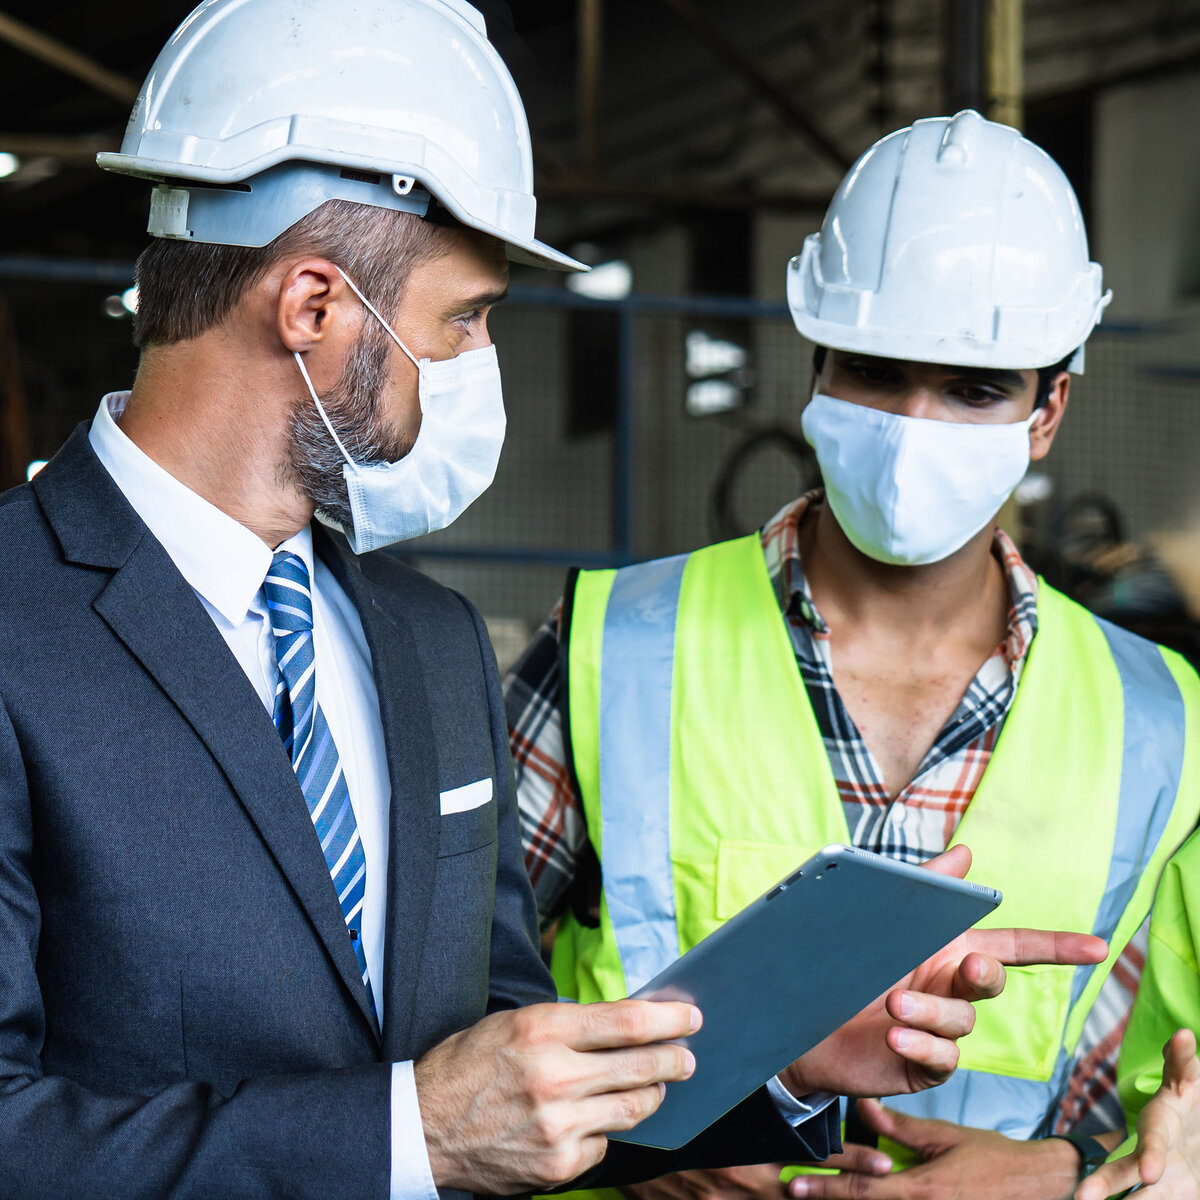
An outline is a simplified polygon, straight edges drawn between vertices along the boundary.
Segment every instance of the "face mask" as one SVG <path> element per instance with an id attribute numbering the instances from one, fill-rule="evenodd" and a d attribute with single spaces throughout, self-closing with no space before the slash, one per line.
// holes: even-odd
<path id="1" fill-rule="evenodd" d="M 421 417 L 420 431 L 409 453 L 395 463 L 357 464 L 346 451 L 321 404 L 299 352 L 294 355 L 319 414 L 346 461 L 343 467 L 353 522 L 353 531 L 346 531 L 355 552 L 360 554 L 449 526 L 492 482 L 497 468 L 506 426 L 498 362 L 494 345 L 441 361 L 417 360 L 355 284 L 342 272 L 345 282 L 418 370 Z"/>
<path id="2" fill-rule="evenodd" d="M 990 521 L 1023 477 L 1029 465 L 1029 430 L 1039 412 L 1024 421 L 1002 425 L 962 423 L 901 416 L 816 393 L 803 413 L 802 426 L 807 441 L 815 449 L 833 514 L 851 543 L 866 556 L 888 564 L 921 565 L 940 561 L 962 547 Z"/>

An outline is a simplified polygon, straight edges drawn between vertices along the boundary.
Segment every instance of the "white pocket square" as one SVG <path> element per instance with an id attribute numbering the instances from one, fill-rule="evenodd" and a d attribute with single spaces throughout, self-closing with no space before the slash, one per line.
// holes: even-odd
<path id="1" fill-rule="evenodd" d="M 440 811 L 442 816 L 464 812 L 480 807 L 489 802 L 493 796 L 493 780 L 489 777 L 452 789 L 440 793 Z"/>

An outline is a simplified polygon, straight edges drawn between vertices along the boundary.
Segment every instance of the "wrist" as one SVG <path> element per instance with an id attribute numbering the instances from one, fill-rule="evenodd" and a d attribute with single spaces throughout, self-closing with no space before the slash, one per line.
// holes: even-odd
<path id="1" fill-rule="evenodd" d="M 1056 1142 L 1069 1149 L 1076 1174 L 1076 1182 L 1081 1181 L 1100 1167 L 1107 1159 L 1109 1150 L 1103 1143 L 1089 1136 L 1071 1133 L 1052 1135 L 1044 1140 L 1051 1143 Z M 1069 1150 L 1064 1149 L 1064 1155 Z"/>

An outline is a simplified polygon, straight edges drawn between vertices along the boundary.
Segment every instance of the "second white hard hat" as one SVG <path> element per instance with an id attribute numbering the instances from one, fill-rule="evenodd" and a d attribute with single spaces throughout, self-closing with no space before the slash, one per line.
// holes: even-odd
<path id="1" fill-rule="evenodd" d="M 99 154 L 102 168 L 156 181 L 149 232 L 159 236 L 247 246 L 265 244 L 327 199 L 335 198 L 425 214 L 432 197 L 462 224 L 503 240 L 513 260 L 569 271 L 586 267 L 536 239 L 531 141 L 523 106 L 510 74 L 486 35 L 483 17 L 464 0 L 287 0 L 206 0 L 180 26 L 157 58 L 135 104 L 120 153 Z"/>
<path id="2" fill-rule="evenodd" d="M 798 331 L 820 345 L 886 357 L 957 365 L 1029 369 L 1057 363 L 1078 349 L 1070 368 L 1082 372 L 1082 347 L 1112 295 L 1103 291 L 1101 265 L 1089 260 L 1085 228 L 1075 195 L 1062 170 L 1048 155 L 1014 129 L 986 120 L 970 109 L 950 118 L 923 119 L 880 140 L 857 161 L 836 191 L 819 233 L 810 236 L 787 268 L 788 303 Z"/>

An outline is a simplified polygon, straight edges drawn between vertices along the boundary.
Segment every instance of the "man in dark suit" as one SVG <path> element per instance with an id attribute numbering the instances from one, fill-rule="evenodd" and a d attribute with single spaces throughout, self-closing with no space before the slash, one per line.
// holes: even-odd
<path id="1" fill-rule="evenodd" d="M 447 522 L 491 480 L 503 411 L 485 318 L 507 284 L 506 254 L 570 265 L 533 239 L 527 139 L 519 99 L 477 22 L 458 0 L 210 2 L 180 28 L 147 81 L 121 154 L 106 166 L 169 179 L 156 190 L 150 230 L 160 235 L 140 261 L 136 338 L 143 354 L 133 392 L 107 396 L 32 484 L 0 499 L 0 1195 L 13 1197 L 428 1197 L 556 1186 L 597 1166 L 609 1133 L 635 1124 L 659 1104 L 664 1082 L 687 1077 L 691 1056 L 676 1044 L 701 1018 L 688 1004 L 554 1004 L 522 867 L 503 709 L 485 629 L 471 605 L 392 559 L 352 553 L 344 537 L 312 522 L 317 510 L 347 531 L 357 552 Z M 838 1143 L 831 1110 L 815 1094 L 927 1087 L 954 1069 L 954 1040 L 972 1020 L 969 999 L 996 993 L 1004 977 L 997 960 L 960 945 L 675 1155 L 619 1148 L 599 1168 L 597 1180 L 656 1176 L 682 1165 L 824 1157 Z M 1059 961 L 1102 952 L 1088 938 L 1039 951 Z M 417 76 L 412 94 L 388 106 L 371 89 Z M 416 122 L 414 130 L 366 128 L 364 118 Z"/>

